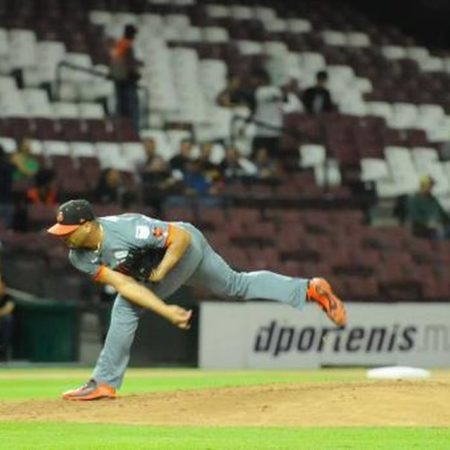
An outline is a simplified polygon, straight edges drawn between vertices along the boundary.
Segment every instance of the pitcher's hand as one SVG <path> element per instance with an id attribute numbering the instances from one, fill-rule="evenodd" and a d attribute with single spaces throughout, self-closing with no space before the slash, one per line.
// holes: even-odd
<path id="1" fill-rule="evenodd" d="M 174 325 L 181 329 L 187 330 L 190 329 L 191 323 L 192 314 L 192 310 L 187 310 L 177 305 L 167 305 L 167 313 L 166 318 Z"/>

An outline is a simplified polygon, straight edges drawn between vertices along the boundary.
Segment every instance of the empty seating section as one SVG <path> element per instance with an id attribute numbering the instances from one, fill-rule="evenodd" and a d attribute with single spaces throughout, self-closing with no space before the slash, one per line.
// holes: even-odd
<path id="1" fill-rule="evenodd" d="M 302 1 L 292 9 L 254 5 L 258 2 L 209 2 L 189 0 L 151 0 L 114 2 L 103 0 L 34 0 L 26 2 L 8 2 L 8 9 L 0 6 L 0 143 L 9 154 L 15 150 L 15 140 L 30 136 L 34 152 L 44 164 L 56 170 L 63 198 L 89 195 L 103 168 L 114 167 L 128 174 L 137 184 L 136 167 L 146 159 L 142 138 L 154 137 L 159 153 L 167 160 L 174 155 L 183 137 L 215 141 L 214 162 L 220 162 L 233 131 L 233 114 L 243 112 L 216 105 L 217 94 L 225 87 L 228 74 L 237 74 L 247 79 L 254 69 L 266 68 L 273 83 L 280 86 L 295 77 L 303 89 L 314 83 L 317 70 L 328 71 L 330 91 L 339 111 L 312 116 L 300 111 L 285 114 L 279 159 L 292 171 L 279 183 L 236 181 L 228 183 L 223 193 L 236 203 L 228 208 L 165 208 L 163 219 L 192 221 L 201 227 L 214 247 L 237 269 L 268 269 L 295 276 L 326 275 L 346 298 L 357 300 L 387 299 L 394 300 L 445 300 L 450 295 L 450 284 L 443 268 L 450 259 L 450 244 L 415 239 L 406 229 L 365 226 L 361 212 L 349 209 L 325 211 L 292 209 L 297 199 L 350 198 L 350 191 L 343 184 L 344 168 L 358 169 L 361 181 L 374 183 L 379 198 L 392 198 L 416 191 L 420 175 L 431 174 L 436 181 L 436 193 L 445 200 L 450 194 L 450 162 L 443 161 L 439 144 L 450 140 L 450 55 L 434 55 L 394 28 L 378 26 L 348 7 L 323 1 Z M 89 283 L 68 266 L 65 249 L 37 232 L 23 235 L 0 229 L 0 238 L 9 261 L 4 274 L 20 288 L 42 296 L 58 295 L 89 300 L 95 293 Z M 57 66 L 63 61 L 108 73 L 109 47 L 129 22 L 140 28 L 136 44 L 143 62 L 141 83 L 149 90 L 149 104 L 140 103 L 150 111 L 149 120 L 138 136 L 130 121 L 111 117 L 114 106 L 114 88 L 111 81 Z M 29 218 L 35 230 L 42 229 L 54 219 L 55 208 L 37 205 L 29 208 Z M 242 136 L 237 136 L 243 153 L 249 153 L 253 129 L 247 125 Z M 99 216 L 121 212 L 116 206 L 95 205 Z M 173 123 L 189 123 L 191 131 L 168 130 Z M 140 210 L 152 214 L 151 207 Z"/>

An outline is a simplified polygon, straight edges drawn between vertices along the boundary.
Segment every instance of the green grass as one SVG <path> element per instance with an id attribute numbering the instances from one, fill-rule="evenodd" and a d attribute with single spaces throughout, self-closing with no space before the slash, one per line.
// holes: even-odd
<path id="1" fill-rule="evenodd" d="M 267 449 L 288 450 L 378 450 L 421 449 L 450 450 L 450 428 L 413 428 L 391 427 L 369 428 L 347 427 L 343 428 L 247 427 L 189 427 L 92 424 L 41 422 L 2 422 L 0 426 L 0 449 L 15 450 L 114 449 L 227 450 L 263 450 Z M 127 372 L 126 383 L 121 391 L 123 395 L 142 392 L 171 391 L 178 389 L 195 389 L 265 384 L 270 383 L 354 381 L 365 380 L 365 370 L 243 371 L 205 371 L 194 369 L 132 369 Z M 13 368 L 0 369 L 0 401 L 9 401 L 14 409 L 14 401 L 36 398 L 58 398 L 62 391 L 78 385 L 89 377 L 91 369 Z"/>
<path id="2" fill-rule="evenodd" d="M 204 450 L 263 450 L 267 449 L 288 450 L 300 449 L 309 450 L 402 450 L 424 449 L 441 450 L 449 450 L 450 430 L 439 428 L 426 429 L 404 428 L 329 428 L 325 429 L 315 428 L 256 428 L 252 427 L 232 428 L 122 426 L 40 423 L 2 423 L 0 427 L 0 449 L 28 450 L 99 449 L 140 449 L 177 450 L 181 449 Z"/>
<path id="3" fill-rule="evenodd" d="M 349 381 L 355 381 L 364 379 L 364 370 L 348 370 L 338 371 L 334 370 L 286 371 L 202 371 L 195 369 L 173 369 L 169 370 L 159 369 L 149 370 L 132 369 L 127 372 L 126 380 L 120 394 L 163 391 L 170 391 L 176 389 L 195 389 L 254 385 L 274 383 Z M 69 369 L 65 371 L 60 369 L 7 369 L 0 372 L 0 400 L 21 400 L 33 398 L 56 398 L 64 391 L 82 384 L 90 375 L 90 370 L 80 369 Z"/>

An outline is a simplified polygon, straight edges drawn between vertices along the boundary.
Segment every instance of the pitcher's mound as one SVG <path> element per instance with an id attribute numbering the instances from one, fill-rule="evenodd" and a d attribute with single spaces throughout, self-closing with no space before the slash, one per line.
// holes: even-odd
<path id="1" fill-rule="evenodd" d="M 450 422 L 450 381 L 386 381 L 349 383 L 282 384 L 248 387 L 212 389 L 129 395 L 113 400 L 89 402 L 75 402 L 60 400 L 31 400 L 19 402 L 0 402 L 0 421 L 23 420 L 161 425 L 231 426 L 447 426 Z"/>

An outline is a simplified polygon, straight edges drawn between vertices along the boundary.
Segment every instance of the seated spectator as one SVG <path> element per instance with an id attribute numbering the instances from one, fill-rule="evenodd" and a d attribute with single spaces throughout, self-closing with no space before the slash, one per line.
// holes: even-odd
<path id="1" fill-rule="evenodd" d="M 296 112 L 303 112 L 304 110 L 303 105 L 301 101 L 301 94 L 299 85 L 297 79 L 292 77 L 288 81 L 285 85 L 281 88 L 283 96 L 283 112 L 286 114 Z"/>
<path id="2" fill-rule="evenodd" d="M 34 185 L 26 191 L 27 203 L 37 204 L 56 205 L 58 204 L 58 194 L 55 182 L 56 180 L 54 171 L 49 169 L 40 169 L 34 177 Z"/>
<path id="3" fill-rule="evenodd" d="M 432 193 L 434 182 L 433 178 L 427 175 L 421 178 L 419 192 L 410 197 L 407 202 L 406 215 L 407 221 L 411 226 L 413 234 L 419 237 L 433 239 L 450 238 L 450 217 L 442 207 L 438 200 Z"/>
<path id="4" fill-rule="evenodd" d="M 11 345 L 13 326 L 13 313 L 15 305 L 11 297 L 6 292 L 6 287 L 1 274 L 0 275 L 0 361 L 4 362 L 9 360 L 11 355 Z"/>
<path id="5" fill-rule="evenodd" d="M 162 202 L 164 198 L 170 195 L 177 195 L 183 193 L 184 187 L 182 180 L 173 176 L 169 164 L 160 155 L 156 155 L 146 167 L 145 171 L 141 173 L 142 182 L 144 187 L 143 192 L 144 202 L 149 205 L 154 206 L 158 214 L 161 212 L 162 206 Z"/>
<path id="6" fill-rule="evenodd" d="M 122 205 L 124 197 L 127 191 L 121 172 L 113 168 L 108 168 L 103 170 L 100 176 L 98 184 L 94 192 L 94 198 L 96 202 L 103 204 L 117 204 Z"/>
<path id="7" fill-rule="evenodd" d="M 183 139 L 180 143 L 179 152 L 175 156 L 170 159 L 170 166 L 172 170 L 176 170 L 182 173 L 184 173 L 187 167 L 187 165 L 192 159 L 193 142 L 189 139 Z"/>
<path id="8" fill-rule="evenodd" d="M 275 163 L 269 156 L 267 149 L 262 147 L 257 150 L 256 155 L 253 161 L 256 167 L 257 172 L 256 175 L 257 177 L 262 179 L 275 178 L 277 174 L 277 168 Z"/>
<path id="9" fill-rule="evenodd" d="M 217 180 L 220 176 L 220 170 L 218 165 L 213 163 L 210 158 L 212 153 L 213 145 L 211 142 L 206 142 L 201 144 L 200 149 L 200 155 L 197 160 L 200 165 L 200 170 L 211 180 Z"/>
<path id="10" fill-rule="evenodd" d="M 15 166 L 10 161 L 8 156 L 0 144 L 0 224 L 8 228 L 11 227 L 14 208 L 12 184 L 13 186 L 13 177 Z"/>
<path id="11" fill-rule="evenodd" d="M 212 184 L 211 180 L 202 172 L 200 163 L 197 159 L 189 162 L 184 173 L 183 182 L 186 188 L 186 194 L 200 197 L 209 195 L 213 193 Z"/>
<path id="12" fill-rule="evenodd" d="M 255 108 L 253 116 L 253 120 L 255 121 L 256 129 L 252 147 L 252 156 L 254 157 L 258 148 L 265 147 L 273 158 L 279 154 L 279 140 L 282 132 L 283 120 L 283 94 L 279 88 L 270 84 L 270 79 L 268 75 L 265 71 L 257 71 L 254 75 L 256 85 L 255 94 Z"/>
<path id="13" fill-rule="evenodd" d="M 15 165 L 16 169 L 14 173 L 14 180 L 16 181 L 25 179 L 34 176 L 38 172 L 39 168 L 39 163 L 37 159 L 32 155 L 31 150 L 31 141 L 27 138 L 23 138 L 20 142 L 16 151 L 12 156 L 10 161 Z"/>
<path id="14" fill-rule="evenodd" d="M 216 101 L 219 106 L 231 108 L 234 107 L 244 106 L 252 110 L 254 109 L 254 101 L 252 91 L 243 87 L 242 82 L 239 76 L 235 75 L 228 76 L 227 85 L 218 95 Z"/>
<path id="15" fill-rule="evenodd" d="M 143 144 L 146 155 L 146 160 L 142 167 L 139 168 L 141 172 L 146 170 L 151 164 L 157 153 L 156 141 L 152 138 L 147 138 L 143 140 Z"/>
<path id="16" fill-rule="evenodd" d="M 332 102 L 330 93 L 326 86 L 328 79 L 328 75 L 326 71 L 319 71 L 316 76 L 316 85 L 309 88 L 304 91 L 302 97 L 302 101 L 305 109 L 308 113 L 315 114 L 334 111 L 335 108 Z"/>
<path id="17" fill-rule="evenodd" d="M 226 149 L 225 156 L 219 166 L 219 167 L 224 178 L 229 178 L 246 177 L 251 176 L 255 176 L 257 172 L 255 165 L 249 160 L 241 156 L 239 150 L 234 147 L 230 147 Z"/>

